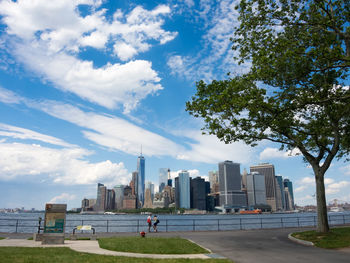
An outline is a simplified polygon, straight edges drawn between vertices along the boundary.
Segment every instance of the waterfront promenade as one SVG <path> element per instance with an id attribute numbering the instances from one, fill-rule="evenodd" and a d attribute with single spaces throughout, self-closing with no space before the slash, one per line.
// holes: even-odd
<path id="1" fill-rule="evenodd" d="M 236 263 L 250 263 L 254 262 L 265 263 L 308 263 L 312 262 L 323 263 L 327 263 L 331 262 L 338 263 L 349 263 L 350 255 L 350 248 L 338 250 L 332 250 L 306 246 L 296 243 L 288 239 L 288 233 L 307 230 L 307 228 L 289 228 L 287 229 L 271 229 L 249 230 L 225 231 L 169 232 L 150 233 L 146 236 L 153 236 L 170 237 L 177 236 L 191 240 L 200 245 L 210 250 L 215 254 L 231 259 Z M 29 234 L 17 233 L 0 233 L 0 236 L 8 237 L 12 239 L 19 238 L 23 239 L 32 236 Z M 137 235 L 137 233 L 97 233 L 98 237 L 117 236 L 130 236 Z"/>

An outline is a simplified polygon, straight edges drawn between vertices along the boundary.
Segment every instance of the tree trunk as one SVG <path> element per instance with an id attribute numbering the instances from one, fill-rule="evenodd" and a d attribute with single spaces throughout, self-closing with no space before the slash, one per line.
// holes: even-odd
<path id="1" fill-rule="evenodd" d="M 324 173 L 318 170 L 314 170 L 315 174 L 316 184 L 316 190 L 317 210 L 318 221 L 317 226 L 317 232 L 329 232 L 329 228 L 327 211 L 326 200 L 325 192 L 324 179 Z"/>

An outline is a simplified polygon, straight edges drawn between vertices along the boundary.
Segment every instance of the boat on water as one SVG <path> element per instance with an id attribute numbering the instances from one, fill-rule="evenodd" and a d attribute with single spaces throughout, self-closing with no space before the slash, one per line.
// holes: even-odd
<path id="1" fill-rule="evenodd" d="M 334 213 L 338 212 L 342 212 L 345 210 L 341 207 L 331 207 L 329 211 L 329 212 Z"/>
<path id="2" fill-rule="evenodd" d="M 260 214 L 262 213 L 261 209 L 255 209 L 253 210 L 242 210 L 241 209 L 240 214 Z"/>

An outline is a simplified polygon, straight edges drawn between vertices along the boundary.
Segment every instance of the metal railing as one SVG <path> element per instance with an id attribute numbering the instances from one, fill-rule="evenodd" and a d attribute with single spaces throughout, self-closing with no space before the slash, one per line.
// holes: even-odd
<path id="1" fill-rule="evenodd" d="M 163 232 L 180 231 L 215 231 L 236 230 L 259 229 L 276 228 L 303 227 L 316 226 L 317 222 L 317 216 L 309 215 L 311 216 L 279 217 L 275 216 L 267 217 L 237 217 L 209 219 L 208 218 L 202 219 L 198 218 L 194 219 L 175 218 L 173 219 L 162 219 L 158 226 L 158 230 Z M 77 225 L 91 225 L 95 228 L 97 233 L 106 232 L 133 232 L 146 231 L 148 227 L 145 219 L 139 219 L 117 220 L 113 219 L 83 220 L 78 220 L 70 219 L 66 221 L 66 232 L 70 234 Z M 31 233 L 37 231 L 39 226 L 38 220 L 32 219 L 0 219 L 0 232 Z M 339 215 L 329 215 L 328 219 L 331 226 L 350 224 L 350 214 L 343 214 Z"/>

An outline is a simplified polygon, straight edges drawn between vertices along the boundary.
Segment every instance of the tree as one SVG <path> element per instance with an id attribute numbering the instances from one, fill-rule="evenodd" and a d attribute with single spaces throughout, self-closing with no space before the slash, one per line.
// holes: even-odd
<path id="1" fill-rule="evenodd" d="M 281 150 L 289 150 L 298 149 L 304 160 L 311 165 L 315 176 L 318 220 L 317 232 L 329 232 L 325 194 L 324 177 L 333 160 L 348 157 L 350 148 L 350 92 L 348 76 L 350 64 L 350 4 L 348 0 L 241 0 L 238 6 L 240 26 L 235 29 L 231 41 L 239 63 L 251 63 L 249 72 L 235 76 L 229 75 L 227 80 L 214 80 L 208 84 L 203 81 L 196 82 L 197 92 L 186 105 L 187 110 L 192 116 L 204 118 L 204 132 L 215 135 L 226 143 L 242 140 L 249 145 L 255 146 L 260 140 L 268 140 L 279 144 Z"/>

